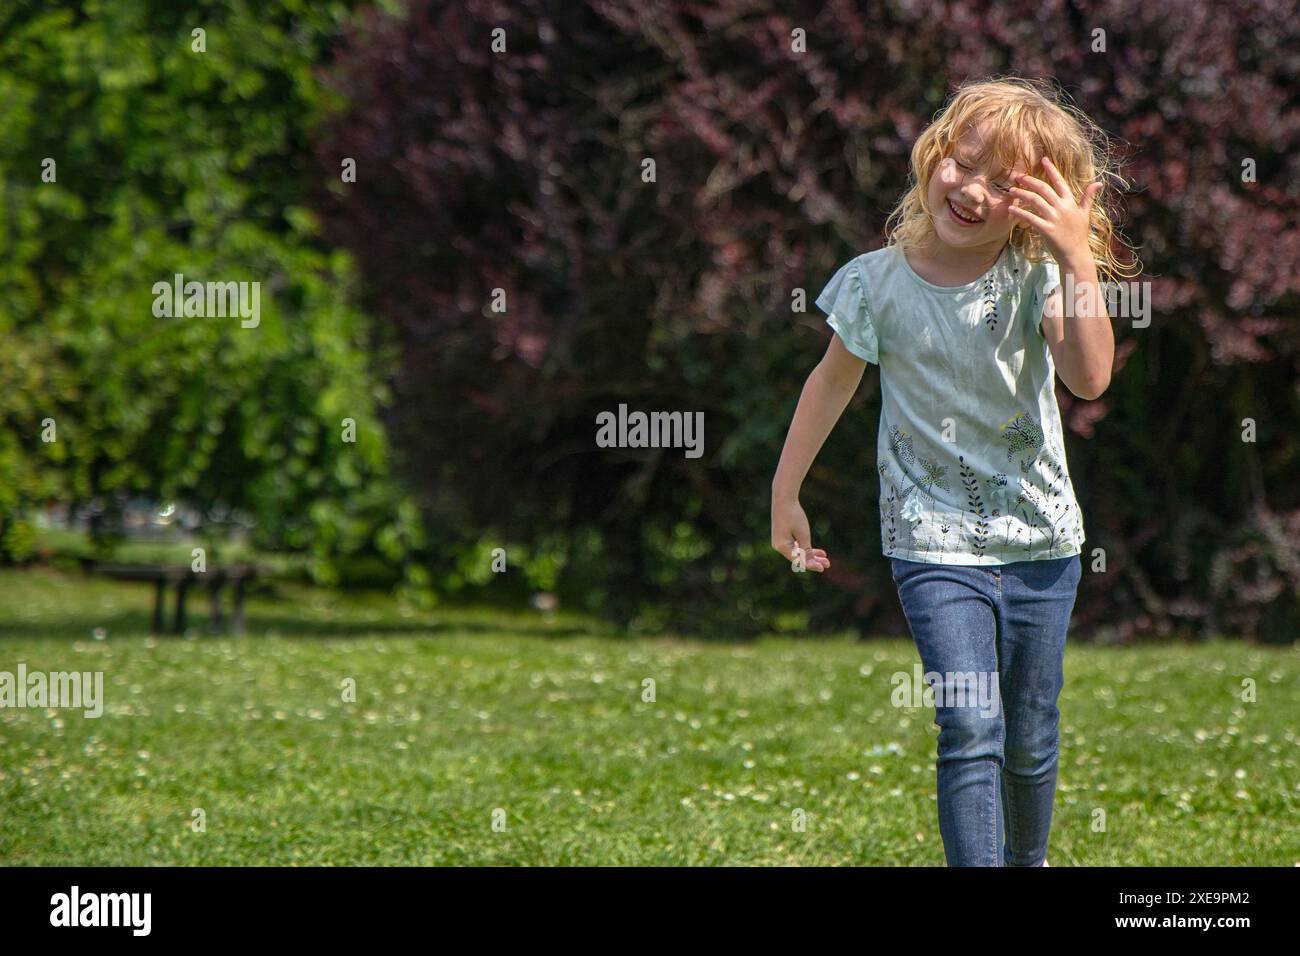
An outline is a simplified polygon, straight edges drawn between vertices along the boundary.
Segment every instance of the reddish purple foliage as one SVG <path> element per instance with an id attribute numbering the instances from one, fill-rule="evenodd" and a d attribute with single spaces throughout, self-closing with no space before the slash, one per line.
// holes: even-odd
<path id="1" fill-rule="evenodd" d="M 953 86 L 968 77 L 1004 73 L 1055 77 L 1123 149 L 1133 190 L 1120 228 L 1140 253 L 1155 301 L 1149 329 L 1116 320 L 1117 368 L 1109 393 L 1092 403 L 1059 392 L 1074 439 L 1068 453 L 1092 548 L 1107 550 L 1108 575 L 1086 575 L 1080 618 L 1125 640 L 1138 632 L 1218 628 L 1292 638 L 1300 589 L 1295 383 L 1300 262 L 1296 79 L 1300 56 L 1292 7 L 1282 4 L 987 2 L 802 3 L 772 9 L 748 3 L 470 3 L 417 5 L 409 23 L 375 22 L 351 40 L 333 79 L 354 105 L 322 136 L 318 155 L 331 176 L 343 155 L 357 158 L 360 182 L 322 200 L 330 237 L 357 256 L 373 308 L 403 348 L 393 427 L 437 523 L 471 538 L 486 527 L 525 538 L 592 525 L 605 530 L 611 596 L 642 594 L 683 612 L 730 603 L 747 624 L 772 607 L 815 599 L 819 623 L 864 616 L 867 626 L 901 626 L 887 579 L 862 573 L 881 564 L 874 526 L 871 416 L 875 372 L 813 468 L 803 496 L 820 541 L 838 560 L 824 587 L 802 591 L 767 547 L 767 488 L 798 391 L 828 336 L 818 313 L 790 314 L 791 290 L 816 291 L 838 262 L 879 245 L 885 216 L 905 186 L 909 146 Z M 593 447 L 594 413 L 626 400 L 633 408 L 704 410 L 708 422 L 705 459 Z M 646 539 L 685 522 L 711 554 L 676 570 L 657 567 Z M 493 288 L 509 297 L 505 316 L 486 311 Z M 792 30 L 806 30 L 808 53 L 791 52 Z M 657 183 L 641 182 L 641 161 L 655 159 Z M 1258 422 L 1258 442 L 1242 442 L 1244 418 Z M 492 30 L 506 33 L 508 53 L 491 52 Z M 1242 182 L 1242 160 L 1254 160 L 1258 182 Z M 740 561 L 736 544 L 753 544 L 757 558 Z M 1105 30 L 1106 52 L 1092 52 L 1095 30 Z"/>

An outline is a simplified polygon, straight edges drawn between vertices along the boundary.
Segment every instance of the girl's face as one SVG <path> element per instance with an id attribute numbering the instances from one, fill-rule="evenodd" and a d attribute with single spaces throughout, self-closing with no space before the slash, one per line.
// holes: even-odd
<path id="1" fill-rule="evenodd" d="M 998 170 L 980 166 L 976 158 L 988 126 L 986 122 L 978 131 L 967 130 L 954 145 L 953 153 L 939 163 L 931 177 L 927 191 L 927 202 L 937 237 L 946 245 L 966 248 L 1006 242 L 1018 221 L 1013 221 L 1008 211 L 1016 201 L 1008 190 L 1015 185 L 1015 175 L 1027 172 L 1021 160 L 1011 172 L 999 176 Z"/>

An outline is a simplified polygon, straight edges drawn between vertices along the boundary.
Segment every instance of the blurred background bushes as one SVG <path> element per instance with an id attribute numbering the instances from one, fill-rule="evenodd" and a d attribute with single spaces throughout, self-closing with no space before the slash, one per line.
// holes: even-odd
<path id="1" fill-rule="evenodd" d="M 769 483 L 804 380 L 830 335 L 811 301 L 839 263 L 881 245 L 884 219 L 906 186 L 909 147 L 952 88 L 967 77 L 1006 73 L 1054 77 L 1115 140 L 1130 183 L 1120 228 L 1140 253 L 1155 299 L 1149 328 L 1116 319 L 1117 367 L 1109 392 L 1090 403 L 1058 388 L 1087 535 L 1085 565 L 1104 548 L 1107 573 L 1085 575 L 1076 614 L 1083 633 L 1102 639 L 1222 632 L 1290 642 L 1300 621 L 1297 358 L 1300 353 L 1296 26 L 1280 4 L 980 2 L 944 7 L 908 2 L 854 4 L 426 3 L 228 3 L 185 13 L 164 2 L 127 1 L 65 10 L 19 2 L 0 15 L 1 317 L 8 347 L 0 351 L 0 547 L 16 558 L 33 545 L 23 526 L 36 505 L 130 491 L 250 514 L 260 547 L 303 555 L 320 582 L 400 580 L 427 593 L 519 600 L 539 588 L 638 628 L 739 634 L 769 628 L 904 630 L 879 543 L 875 457 L 879 374 L 874 366 L 808 476 L 802 501 L 835 565 L 827 575 L 795 576 L 767 544 Z M 262 327 L 153 318 L 150 286 L 173 275 L 263 281 Z M 628 408 L 705 413 L 705 453 L 595 446 L 596 414 Z M 505 547 L 511 574 L 491 575 L 493 548 Z M 58 184 L 40 183 L 42 158 L 58 159 Z M 58 420 L 58 444 L 38 441 L 43 418 Z M 357 420 L 357 444 L 338 441 L 341 418 Z M 192 28 L 206 28 L 207 54 L 191 52 Z M 791 52 L 793 30 L 805 30 L 807 53 Z M 343 160 L 356 161 L 357 182 L 340 180 Z M 494 289 L 505 290 L 506 312 L 489 309 Z"/>
<path id="2" fill-rule="evenodd" d="M 392 359 L 373 343 L 366 318 L 350 301 L 354 280 L 348 256 L 320 242 L 315 214 L 303 203 L 316 175 L 307 135 L 328 99 L 314 72 L 355 3 L 212 4 L 193 9 L 160 0 L 79 4 L 10 3 L 0 15 L 0 157 L 4 226 L 0 231 L 0 322 L 6 345 L 0 352 L 0 546 L 10 559 L 24 559 L 35 549 L 31 514 L 44 503 L 88 504 L 111 514 L 127 495 L 189 502 L 205 515 L 243 514 L 259 548 L 301 553 L 313 578 L 331 584 L 382 559 L 386 581 L 428 578 L 411 556 L 423 544 L 419 514 L 393 475 L 378 410 L 387 401 L 386 370 Z M 152 287 L 178 273 L 197 281 L 261 281 L 260 325 L 244 330 L 238 318 L 156 318 Z M 344 418 L 356 421 L 356 443 L 341 441 Z M 42 421 L 54 420 L 58 441 L 42 442 Z M 46 158 L 54 160 L 55 182 L 42 181 Z M 193 49 L 195 28 L 204 29 L 204 53 Z"/>

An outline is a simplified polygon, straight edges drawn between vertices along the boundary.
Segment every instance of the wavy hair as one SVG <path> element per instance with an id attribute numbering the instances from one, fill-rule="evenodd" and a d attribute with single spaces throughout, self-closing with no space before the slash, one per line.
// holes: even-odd
<path id="1" fill-rule="evenodd" d="M 1132 278 L 1142 271 L 1135 251 L 1130 263 L 1119 263 L 1111 249 L 1113 239 L 1129 248 L 1114 226 L 1114 196 L 1129 186 L 1119 174 L 1110 139 L 1098 125 L 1070 103 L 1064 91 L 1047 82 L 1014 76 L 971 81 L 960 86 L 915 142 L 911 154 L 909 187 L 886 221 L 887 245 L 900 245 L 905 251 L 925 245 L 934 233 L 932 214 L 924 202 L 930 178 L 944 159 L 952 155 L 956 142 L 965 132 L 992 120 L 990 133 L 979 156 L 980 163 L 991 154 L 1002 176 L 1008 174 L 1021 159 L 1032 172 L 1043 155 L 1049 156 L 1080 203 L 1087 185 L 1101 180 L 1104 184 L 1091 207 L 1088 243 L 1103 283 L 1110 277 Z M 1014 225 L 1008 241 L 1033 263 L 1050 257 L 1041 236 L 1024 222 Z"/>

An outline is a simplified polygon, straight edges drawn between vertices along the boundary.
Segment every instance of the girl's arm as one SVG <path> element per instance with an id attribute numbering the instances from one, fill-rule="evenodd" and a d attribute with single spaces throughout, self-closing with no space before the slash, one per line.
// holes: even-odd
<path id="1" fill-rule="evenodd" d="M 1042 332 L 1051 350 L 1058 375 L 1074 395 L 1091 401 L 1101 396 L 1109 384 L 1114 357 L 1114 340 L 1111 322 L 1098 278 L 1095 260 L 1089 248 L 1090 212 L 1093 202 L 1103 187 L 1101 183 L 1088 184 L 1079 202 L 1074 199 L 1072 189 L 1050 159 L 1044 156 L 1040 161 L 1052 185 L 1033 176 L 1019 175 L 1016 181 L 1026 188 L 1014 187 L 1009 192 L 1028 207 L 1012 206 L 1009 212 L 1038 231 L 1060 267 L 1061 282 L 1069 282 L 1076 289 L 1076 302 L 1065 302 L 1059 290 L 1054 290 L 1044 308 Z M 1063 313 L 1068 313 L 1072 321 L 1066 322 Z"/>
<path id="2" fill-rule="evenodd" d="M 1081 399 L 1094 400 L 1100 397 L 1109 385 L 1114 361 L 1115 344 L 1111 321 L 1092 254 L 1086 251 L 1059 263 L 1062 282 L 1070 281 L 1075 293 L 1075 302 L 1067 320 L 1065 303 L 1061 286 L 1054 289 L 1045 304 L 1041 330 L 1052 354 L 1058 375 L 1073 394 Z"/>
<path id="3" fill-rule="evenodd" d="M 804 552 L 804 566 L 809 570 L 820 572 L 830 568 L 830 563 L 823 549 L 812 549 L 809 522 L 798 500 L 802 483 L 814 459 L 857 388 L 865 371 L 866 362 L 848 351 L 837 335 L 833 335 L 826 354 L 807 379 L 791 424 L 772 485 L 771 516 L 772 546 L 788 560 L 795 560 L 794 545 Z"/>

